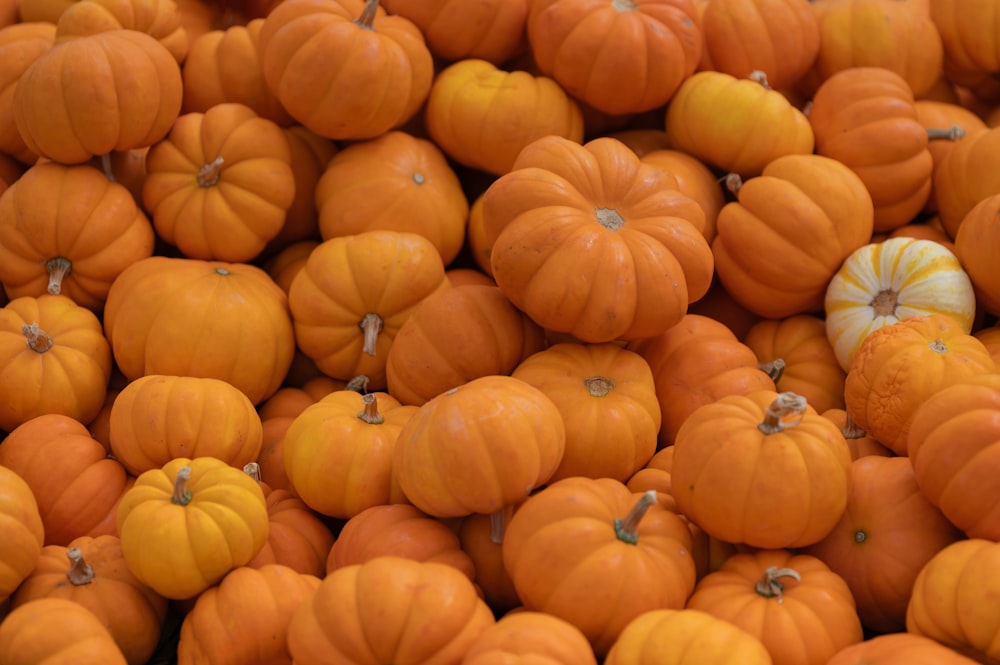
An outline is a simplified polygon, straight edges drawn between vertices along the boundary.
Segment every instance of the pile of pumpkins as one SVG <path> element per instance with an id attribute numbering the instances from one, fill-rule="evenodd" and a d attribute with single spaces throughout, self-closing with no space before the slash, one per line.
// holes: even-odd
<path id="1" fill-rule="evenodd" d="M 0 664 L 267 664 L 852 665 L 1000 663 L 1000 6 L 995 0 L 0 0 Z"/>

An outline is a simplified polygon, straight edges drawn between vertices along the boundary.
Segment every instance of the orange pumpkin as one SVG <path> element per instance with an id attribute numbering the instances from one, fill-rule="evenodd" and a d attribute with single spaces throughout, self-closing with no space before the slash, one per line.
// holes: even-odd
<path id="1" fill-rule="evenodd" d="M 936 0 L 929 3 L 931 17 L 938 29 L 944 50 L 944 71 L 950 77 L 966 82 L 996 71 L 1000 68 L 1000 40 L 985 17 L 993 14 L 984 14 L 977 11 L 968 12 L 968 5 L 958 0 Z M 984 12 L 996 12 L 996 4 L 989 0 L 978 7 Z"/>
<path id="2" fill-rule="evenodd" d="M 16 126 L 13 98 L 13 91 L 19 79 L 29 65 L 52 47 L 55 37 L 55 25 L 49 22 L 35 21 L 5 25 L 0 32 L 0 110 L 0 153 L 4 153 L 26 164 L 32 164 L 38 157 L 28 149 Z M 8 186 L 12 181 L 2 178 Z"/>
<path id="3" fill-rule="evenodd" d="M 834 422 L 844 436 L 848 446 L 852 461 L 868 455 L 876 455 L 890 457 L 896 454 L 872 437 L 856 424 L 844 408 L 836 408 L 821 412 L 822 416 Z"/>
<path id="4" fill-rule="evenodd" d="M 463 659 L 464 665 L 498 665 L 505 662 L 531 662 L 535 659 L 555 665 L 598 665 L 589 643 L 581 631 L 571 624 L 552 615 L 539 612 L 520 611 L 503 615 L 494 625 L 487 627 L 469 647 Z"/>
<path id="5" fill-rule="evenodd" d="M 9 297 L 40 296 L 46 293 L 66 295 L 79 305 L 96 311 L 102 309 L 112 282 L 129 265 L 153 254 L 155 233 L 149 220 L 123 185 L 109 180 L 98 170 L 88 165 L 67 166 L 48 161 L 31 167 L 0 195 L 0 279 Z"/>
<path id="6" fill-rule="evenodd" d="M 81 0 L 74 2 L 61 13 L 56 24 L 56 42 L 118 29 L 130 29 L 150 35 L 162 44 L 179 64 L 184 61 L 189 48 L 188 35 L 181 22 L 181 17 L 176 4 L 171 0 Z"/>
<path id="7" fill-rule="evenodd" d="M 129 665 L 108 630 L 95 614 L 79 603 L 63 598 L 46 598 L 25 604 L 9 613 L 0 624 L 0 661 L 7 665 L 35 665 L 48 662 L 99 663 L 103 665 Z"/>
<path id="8" fill-rule="evenodd" d="M 982 200 L 1000 192 L 1000 179 L 997 175 L 996 162 L 996 151 L 1000 145 L 1000 127 L 989 127 L 969 130 L 961 140 L 956 142 L 939 163 L 933 174 L 933 184 L 940 221 L 948 235 L 954 239 L 966 215 Z"/>
<path id="9" fill-rule="evenodd" d="M 937 101 L 924 98 L 917 98 L 914 103 L 918 120 L 928 131 L 937 130 L 951 130 L 955 136 L 954 140 L 931 140 L 928 145 L 934 165 L 934 172 L 938 169 L 944 158 L 953 146 L 964 138 L 965 134 L 986 128 L 986 124 L 976 113 L 956 102 Z M 934 179 L 932 172 L 932 187 L 926 208 L 930 211 L 936 211 L 937 207 L 936 194 L 933 183 Z"/>
<path id="10" fill-rule="evenodd" d="M 895 632 L 871 637 L 863 641 L 848 646 L 838 651 L 825 665 L 857 665 L 862 662 L 871 665 L 975 665 L 977 662 L 930 638 L 906 632 Z"/>
<path id="11" fill-rule="evenodd" d="M 475 513 L 460 519 L 457 531 L 462 550 L 468 555 L 474 564 L 475 574 L 474 581 L 489 605 L 499 615 L 521 606 L 521 601 L 504 565 L 502 548 L 503 536 L 507 525 L 517 506 L 507 506 L 502 510 L 489 515 Z"/>
<path id="12" fill-rule="evenodd" d="M 997 219 L 1000 214 L 1000 192 L 984 198 L 966 214 L 958 229 L 955 239 L 955 254 L 967 273 L 975 289 L 977 306 L 990 313 L 1000 315 L 1000 273 L 995 266 L 996 258 L 995 251 L 1000 241 L 1000 224 Z"/>
<path id="13" fill-rule="evenodd" d="M 18 474 L 5 466 L 0 465 L 0 525 L 5 536 L 0 546 L 0 607 L 4 603 L 36 566 L 44 543 L 44 528 L 38 505 L 31 488 Z"/>
<path id="14" fill-rule="evenodd" d="M 602 137 L 582 145 L 552 135 L 532 142 L 520 154 L 512 171 L 498 178 L 483 194 L 483 221 L 491 254 L 492 276 L 511 302 L 548 330 L 567 333 L 587 343 L 650 337 L 661 333 L 680 321 L 689 305 L 707 292 L 712 274 L 711 251 L 702 234 L 705 214 L 693 199 L 662 184 L 669 176 L 642 161 L 620 141 Z M 573 266 L 573 280 L 565 279 L 567 266 Z"/>
<path id="15" fill-rule="evenodd" d="M 665 170 L 674 178 L 680 191 L 697 201 L 705 213 L 705 226 L 702 233 L 710 244 L 716 235 L 718 214 L 726 202 L 725 193 L 715 174 L 705 163 L 693 156 L 679 150 L 668 148 L 658 148 L 641 153 L 637 151 L 642 161 Z M 619 139 L 626 143 L 628 136 Z M 629 146 L 636 152 L 636 145 Z"/>
<path id="16" fill-rule="evenodd" d="M 137 30 L 117 29 L 59 42 L 37 59 L 22 73 L 14 92 L 14 115 L 17 128 L 29 151 L 62 163 L 82 163 L 97 155 L 151 145 L 165 137 L 181 109 L 182 79 L 177 62 L 169 50 L 153 37 Z"/>

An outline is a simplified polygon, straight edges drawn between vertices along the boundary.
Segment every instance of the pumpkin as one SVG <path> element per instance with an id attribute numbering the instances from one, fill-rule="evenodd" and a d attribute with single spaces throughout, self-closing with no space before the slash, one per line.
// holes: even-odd
<path id="1" fill-rule="evenodd" d="M 976 294 L 976 301 L 979 307 L 993 314 L 1000 314 L 1000 273 L 996 270 L 994 254 L 991 250 L 995 249 L 1000 241 L 1000 224 L 997 219 L 1000 214 L 1000 191 L 983 199 L 966 214 L 956 232 L 954 253 L 969 276 Z"/>
<path id="2" fill-rule="evenodd" d="M 381 230 L 374 230 L 325 240 L 311 252 L 305 264 L 292 281 L 287 295 L 298 347 L 324 374 L 346 381 L 362 374 L 368 377 L 370 390 L 382 390 L 386 387 L 385 366 L 392 341 L 402 325 L 421 301 L 433 293 L 450 288 L 439 252 L 429 240 L 415 233 Z"/>
<path id="3" fill-rule="evenodd" d="M 54 45 L 27 68 L 18 80 L 13 99 L 15 124 L 27 148 L 38 155 L 63 163 L 80 163 L 115 150 L 124 150 L 152 145 L 166 136 L 181 109 L 182 79 L 177 62 L 168 49 L 148 34 L 131 29 L 117 29 L 63 41 Z"/>
<path id="4" fill-rule="evenodd" d="M 242 391 L 223 380 L 201 377 L 146 375 L 127 384 L 115 399 L 110 416 L 110 435 L 111 451 L 133 476 L 137 476 L 147 470 L 161 467 L 174 457 L 191 457 L 210 456 L 218 458 L 233 466 L 240 467 L 256 459 L 262 444 L 261 420 L 254 406 Z"/>
<path id="5" fill-rule="evenodd" d="M 971 330 L 975 314 L 975 296 L 969 276 L 953 253 L 937 242 L 915 238 L 897 237 L 863 246 L 850 255 L 830 281 L 824 298 L 824 310 L 828 336 L 841 367 L 847 372 L 865 338 L 878 329 L 911 316 L 938 314 L 950 316 L 967 332 Z"/>
<path id="6" fill-rule="evenodd" d="M 288 246 L 301 241 L 318 241 L 319 236 L 318 221 L 318 208 L 315 198 L 316 186 L 326 166 L 338 150 L 338 145 L 298 124 L 282 128 L 291 150 L 291 163 L 294 180 L 295 195 L 286 213 L 285 220 L 279 233 L 269 242 L 262 255 L 271 258 L 276 253 Z"/>
<path id="7" fill-rule="evenodd" d="M 129 665 L 108 630 L 97 616 L 80 603 L 63 598 L 44 598 L 24 605 L 10 612 L 0 624 L 0 661 L 8 665 L 36 665 L 40 663 L 72 662 L 81 664 L 88 663 L 107 665 Z"/>
<path id="8" fill-rule="evenodd" d="M 466 58 L 442 68 L 434 78 L 423 115 L 428 135 L 449 157 L 463 165 L 499 176 L 511 170 L 520 151 L 532 141 L 547 135 L 557 135 L 581 144 L 584 137 L 584 118 L 580 106 L 551 78 L 520 70 L 506 71 L 483 59 Z M 494 128 L 487 132 L 481 131 L 485 125 Z"/>
<path id="9" fill-rule="evenodd" d="M 544 348 L 545 338 L 543 330 L 522 312 L 515 308 L 496 286 L 465 285 L 443 290 L 429 296 L 417 306 L 400 328 L 389 350 L 386 362 L 387 391 L 403 403 L 420 405 L 441 393 L 481 376 L 509 374 L 528 357 Z"/>
<path id="10" fill-rule="evenodd" d="M 528 45 L 539 70 L 556 81 L 573 97 L 601 112 L 612 115 L 639 113 L 661 107 L 674 95 L 682 82 L 694 72 L 703 48 L 701 21 L 692 0 L 657 0 L 639 3 L 632 2 L 610 3 L 597 0 L 542 0 L 530 3 L 526 26 Z M 650 67 L 648 63 L 659 63 L 663 66 Z"/>
<path id="11" fill-rule="evenodd" d="M 986 19 L 996 11 L 995 3 L 989 0 L 976 7 L 981 11 L 968 11 L 968 6 L 955 0 L 936 0 L 929 3 L 931 17 L 938 29 L 944 50 L 944 72 L 950 77 L 967 82 L 969 78 L 975 79 L 977 75 L 987 74 L 1000 70 L 1000 42 Z"/>
<path id="12" fill-rule="evenodd" d="M 737 553 L 728 558 L 719 569 L 701 579 L 688 600 L 687 608 L 705 612 L 745 630 L 762 642 L 775 665 L 823 665 L 840 649 L 863 640 L 863 631 L 850 590 L 845 581 L 818 558 L 781 549 L 763 549 L 750 553 Z"/>
<path id="13" fill-rule="evenodd" d="M 939 163 L 934 171 L 932 179 L 940 222 L 950 237 L 955 238 L 964 219 L 973 208 L 984 199 L 1000 192 L 1000 179 L 996 175 L 994 164 L 997 147 L 1000 143 L 1000 126 L 967 130 L 961 141 L 956 142 Z"/>
<path id="14" fill-rule="evenodd" d="M 1000 435 L 994 415 L 1000 406 L 1000 374 L 991 372 L 965 379 L 936 391 L 915 409 L 907 439 L 907 451 L 914 470 L 917 485 L 932 504 L 938 507 L 948 519 L 970 537 L 1000 540 L 1000 524 L 995 501 L 982 500 L 997 493 L 997 456 L 1000 451 Z"/>
<path id="15" fill-rule="evenodd" d="M 666 109 L 665 124 L 668 139 L 673 147 L 688 153 L 721 170 L 747 176 L 759 175 L 769 162 L 786 155 L 807 155 L 813 153 L 815 138 L 809 119 L 779 92 L 771 88 L 766 79 L 760 72 L 746 72 L 739 78 L 720 71 L 709 70 L 695 73 L 683 82 Z"/>
<path id="16" fill-rule="evenodd" d="M 417 25 L 402 16 L 385 14 L 376 0 L 296 0 L 280 3 L 266 17 L 258 38 L 258 49 L 260 65 L 267 87 L 295 120 L 320 136 L 337 140 L 353 140 L 374 138 L 405 123 L 417 113 L 428 95 L 433 75 L 433 60 Z"/>
<path id="17" fill-rule="evenodd" d="M 679 190 L 699 203 L 705 214 L 705 225 L 702 233 L 710 244 L 716 235 L 718 213 L 726 203 L 725 194 L 715 174 L 705 163 L 693 156 L 679 150 L 668 148 L 653 149 L 642 153 L 638 152 L 635 145 L 629 145 L 639 155 L 642 162 L 661 168 L 673 176 Z M 620 139 L 627 143 L 627 136 Z"/>
<path id="18" fill-rule="evenodd" d="M 284 465 L 291 490 L 316 512 L 332 517 L 346 519 L 371 506 L 392 503 L 404 503 L 406 499 L 393 472 L 395 446 L 405 426 L 416 413 L 416 407 L 403 405 L 388 394 L 379 392 L 362 395 L 350 390 L 339 390 L 328 395 L 306 409 L 294 419 L 285 434 L 283 446 Z"/>
<path id="19" fill-rule="evenodd" d="M 986 128 L 986 124 L 976 113 L 956 102 L 938 101 L 919 97 L 914 103 L 918 120 L 928 131 L 944 128 L 951 128 L 955 136 L 954 140 L 937 140 L 929 142 L 928 147 L 932 157 L 935 172 L 937 170 L 947 154 L 956 143 L 961 141 L 967 133 Z M 934 187 L 934 179 L 932 171 L 932 189 L 925 209 L 934 212 L 937 208 L 936 193 Z M 946 239 L 948 235 L 943 232 L 943 227 L 939 227 Z"/>
<path id="20" fill-rule="evenodd" d="M 827 536 L 840 519 L 846 506 L 850 456 L 844 437 L 832 422 L 820 416 L 800 395 L 763 390 L 744 395 L 730 395 L 698 408 L 688 417 L 677 434 L 671 474 L 673 496 L 681 513 L 705 531 L 722 541 L 772 549 L 810 546 Z"/>
<path id="21" fill-rule="evenodd" d="M 66 295 L 79 305 L 95 311 L 102 309 L 113 280 L 129 265 L 153 254 L 155 233 L 149 220 L 123 185 L 109 180 L 98 170 L 88 165 L 69 166 L 48 162 L 29 167 L 0 197 L 0 279 L 9 297 L 40 296 L 46 293 Z"/>
<path id="22" fill-rule="evenodd" d="M 707 292 L 712 273 L 711 251 L 702 234 L 704 213 L 695 201 L 678 191 L 662 186 L 668 175 L 643 162 L 619 140 L 601 137 L 582 145 L 553 135 L 533 141 L 520 154 L 512 171 L 498 178 L 483 194 L 483 221 L 491 254 L 492 277 L 511 302 L 546 329 L 566 333 L 588 343 L 656 336 L 678 323 L 691 303 Z M 569 265 L 573 265 L 573 279 L 565 279 Z"/>
<path id="23" fill-rule="evenodd" d="M 863 641 L 847 646 L 833 656 L 825 665 L 857 665 L 861 663 L 872 665 L 975 665 L 976 661 L 966 657 L 932 639 L 907 632 L 896 632 L 873 636 Z"/>
<path id="24" fill-rule="evenodd" d="M 185 60 L 189 46 L 188 35 L 181 22 L 180 14 L 176 4 L 171 0 L 79 0 L 66 8 L 59 16 L 56 26 L 56 43 L 67 40 L 111 30 L 130 29 L 148 34 L 164 45 L 179 64 Z"/>
<path id="25" fill-rule="evenodd" d="M 255 18 L 243 24 L 230 25 L 224 29 L 213 29 L 192 40 L 182 66 L 183 94 L 182 113 L 205 112 L 217 104 L 237 102 L 248 106 L 259 116 L 284 127 L 295 122 L 266 85 L 261 71 L 257 46 L 265 18 Z"/>
<path id="26" fill-rule="evenodd" d="M 822 318 L 809 314 L 801 314 L 778 320 L 773 319 L 763 320 L 753 325 L 743 338 L 742 342 L 751 349 L 760 362 L 763 369 L 771 374 L 778 392 L 790 391 L 802 396 L 820 413 L 844 406 L 844 382 L 847 374 L 840 366 L 826 333 L 826 324 Z"/>
<path id="27" fill-rule="evenodd" d="M 450 565 L 463 573 L 472 580 L 475 576 L 475 566 L 472 559 L 463 549 L 456 532 L 442 521 L 425 514 L 410 504 L 382 504 L 369 507 L 353 516 L 344 523 L 335 541 L 329 549 L 325 564 L 326 575 L 346 566 L 361 564 L 381 556 L 394 556 L 420 561 L 430 561 Z"/>
<path id="28" fill-rule="evenodd" d="M 905 616 L 914 580 L 927 561 L 944 547 L 964 536 L 929 500 L 918 486 L 910 459 L 870 455 L 853 461 L 848 474 L 848 501 L 843 517 L 827 537 L 804 550 L 822 561 L 845 580 L 853 595 L 862 624 L 869 630 L 879 634 L 906 631 Z"/>
<path id="29" fill-rule="evenodd" d="M 888 234 L 879 234 L 873 237 L 873 241 L 881 241 L 894 237 L 908 237 L 935 241 L 942 245 L 954 254 L 955 246 L 953 241 L 947 234 L 940 225 L 939 219 L 936 215 L 925 221 L 919 219 L 894 229 Z"/>
<path id="30" fill-rule="evenodd" d="M 428 239 L 438 251 L 445 266 L 452 263 L 463 245 L 469 206 L 458 177 L 441 150 L 432 142 L 398 130 L 388 132 L 376 138 L 348 145 L 330 158 L 315 185 L 314 194 L 318 215 L 318 229 L 323 240 L 375 230 L 386 230 L 416 233 Z"/>
<path id="31" fill-rule="evenodd" d="M 771 665 L 772 659 L 760 639 L 731 623 L 697 609 L 653 609 L 637 617 L 624 628 L 604 661 L 604 665 L 651 665 L 668 662 L 678 665 L 692 665 L 705 663 L 757 665 Z"/>
<path id="32" fill-rule="evenodd" d="M 44 528 L 39 509 L 30 485 L 16 473 L 5 466 L 0 466 L 0 523 L 5 537 L 0 545 L 0 606 L 4 603 L 34 569 L 40 556 L 44 541 Z"/>
<path id="33" fill-rule="evenodd" d="M 142 187 L 142 201 L 161 240 L 177 247 L 186 258 L 243 262 L 254 259 L 280 231 L 293 200 L 295 183 L 288 140 L 278 124 L 259 116 L 248 106 L 234 102 L 217 104 L 204 113 L 186 113 L 177 118 L 167 137 L 150 148 L 146 161 L 147 174 Z"/>
<path id="34" fill-rule="evenodd" d="M 264 262 L 263 267 L 269 275 L 282 289 L 287 294 L 292 281 L 297 273 L 305 264 L 310 254 L 321 242 L 317 239 L 308 239 L 290 243 L 274 253 Z"/>
<path id="35" fill-rule="evenodd" d="M 457 533 L 462 549 L 472 560 L 475 571 L 474 582 L 481 591 L 482 595 L 494 612 L 499 615 L 521 606 L 521 601 L 504 565 L 502 545 L 504 533 L 511 517 L 518 506 L 505 506 L 501 511 L 488 515 L 474 513 L 460 519 L 457 529 Z"/>
<path id="36" fill-rule="evenodd" d="M 103 406 L 104 394 L 111 375 L 111 349 L 102 331 L 101 321 L 91 310 L 78 305 L 67 296 L 46 294 L 36 297 L 24 296 L 11 300 L 0 311 L 0 429 L 8 432 L 32 418 L 48 414 L 60 414 L 84 423 L 93 419 Z"/>
<path id="37" fill-rule="evenodd" d="M 248 563 L 267 541 L 268 517 L 264 495 L 257 482 L 243 471 L 211 457 L 188 458 L 177 457 L 160 468 L 143 472 L 122 498 L 115 518 L 127 566 L 138 579 L 161 595 L 174 600 L 190 599 L 221 580 L 231 570 Z"/>
<path id="38" fill-rule="evenodd" d="M 921 570 L 914 583 L 906 618 L 907 632 L 933 639 L 982 663 L 995 662 L 1000 656 L 996 638 L 1000 617 L 997 604 L 993 600 L 999 592 L 1000 578 L 996 573 L 1000 565 L 1000 543 L 982 538 L 968 538 L 948 545 L 933 556 Z"/>
<path id="39" fill-rule="evenodd" d="M 717 232 L 712 244 L 716 273 L 723 287 L 743 306 L 765 318 L 778 319 L 820 311 L 829 282 L 849 255 L 870 241 L 873 228 L 873 209 L 871 197 L 860 178 L 845 165 L 831 158 L 811 154 L 782 156 L 769 161 L 760 175 L 743 182 L 736 191 L 737 200 L 726 204 L 717 215 Z"/>
<path id="40" fill-rule="evenodd" d="M 608 477 L 624 482 L 646 463 L 656 451 L 661 418 L 653 376 L 648 364 L 639 354 L 611 343 L 589 345 L 561 342 L 538 352 L 519 363 L 510 375 L 537 387 L 557 405 L 566 427 L 566 445 L 562 460 L 549 481 L 571 476 Z"/>
<path id="41" fill-rule="evenodd" d="M 408 500 L 427 514 L 437 517 L 462 517 L 472 513 L 490 514 L 521 501 L 551 478 L 565 453 L 566 430 L 562 416 L 554 402 L 540 390 L 524 381 L 503 375 L 488 375 L 475 379 L 436 396 L 419 407 L 399 433 L 393 453 L 392 473 Z"/>
<path id="42" fill-rule="evenodd" d="M 996 373 L 997 366 L 985 346 L 950 316 L 936 314 L 924 316 L 914 316 L 874 331 L 864 340 L 849 369 L 845 383 L 845 406 L 858 426 L 899 455 L 906 455 L 908 450 L 908 434 L 915 411 L 921 403 L 942 389 L 977 375 Z"/>
<path id="43" fill-rule="evenodd" d="M 555 616 L 538 612 L 520 611 L 503 615 L 494 625 L 488 626 L 468 648 L 462 662 L 466 665 L 498 665 L 505 662 L 530 661 L 534 660 L 555 665 L 596 665 L 597 661 L 587 639 L 575 626 Z"/>
<path id="44" fill-rule="evenodd" d="M 481 59 L 498 65 L 509 61 L 524 51 L 526 44 L 524 32 L 529 3 L 525 0 L 494 0 L 490 2 L 468 3 L 461 0 L 436 0 L 429 2 L 413 3 L 402 0 L 382 0 L 381 4 L 388 13 L 401 15 L 414 23 L 420 30 L 431 53 L 440 60 L 450 62 L 468 59 Z"/>
<path id="45" fill-rule="evenodd" d="M 442 663 L 458 663 L 475 638 L 495 622 L 491 609 L 479 598 L 471 581 L 452 566 L 434 562 L 421 562 L 394 556 L 382 556 L 366 562 L 338 569 L 326 576 L 311 596 L 305 599 L 293 615 L 288 628 L 288 648 L 294 663 L 304 665 L 330 665 L 347 662 L 368 665 L 427 661 L 430 657 Z"/>
<path id="46" fill-rule="evenodd" d="M 287 644 L 288 627 L 295 612 L 318 588 L 320 581 L 318 577 L 301 573 L 282 565 L 270 564 L 260 568 L 240 567 L 227 574 L 218 585 L 205 590 L 197 599 L 182 621 L 177 649 L 177 665 L 191 665 L 208 662 L 219 665 L 238 665 L 250 662 L 290 662 Z M 240 626 L 238 631 L 219 631 L 219 625 Z"/>
<path id="47" fill-rule="evenodd" d="M 659 439 L 661 446 L 673 443 L 682 424 L 695 409 L 730 394 L 745 394 L 763 389 L 775 390 L 775 385 L 769 374 L 759 368 L 759 362 L 751 349 L 739 340 L 725 324 L 703 315 L 687 314 L 679 323 L 660 335 L 630 343 L 627 348 L 636 352 L 646 360 L 653 374 L 657 398 L 660 404 L 662 421 Z"/>
<path id="48" fill-rule="evenodd" d="M 51 48 L 55 39 L 55 27 L 53 23 L 39 22 L 22 22 L 9 25 L 5 24 L 0 31 L 0 153 L 5 153 L 25 164 L 32 164 L 38 157 L 28 149 L 16 126 L 13 99 L 14 90 L 19 79 L 26 69 L 39 57 Z M 7 185 L 11 184 L 10 180 L 5 179 Z"/>
<path id="49" fill-rule="evenodd" d="M 645 611 L 661 608 L 681 609 L 695 584 L 695 567 L 690 555 L 691 534 L 681 518 L 657 504 L 655 492 L 633 493 L 622 482 L 607 478 L 595 479 L 574 476 L 552 483 L 523 502 L 513 514 L 503 537 L 503 561 L 525 609 L 552 614 L 576 626 L 588 638 L 598 657 L 602 659 L 627 624 Z"/>
<path id="50" fill-rule="evenodd" d="M 252 403 L 257 404 L 269 397 L 280 387 L 291 364 L 295 347 L 294 333 L 285 294 L 262 269 L 249 264 L 217 262 L 162 256 L 155 256 L 135 262 L 119 275 L 110 289 L 104 312 L 104 329 L 118 367 L 130 381 L 151 374 L 176 375 L 214 378 L 227 381 L 245 393 Z"/>
<path id="51" fill-rule="evenodd" d="M 110 633 L 130 665 L 142 665 L 148 661 L 156 649 L 168 609 L 168 601 L 138 581 L 126 567 L 118 536 L 107 534 L 102 536 L 76 538 L 66 546 L 50 545 L 44 547 L 37 565 L 12 598 L 12 608 L 43 598 L 63 598 L 77 602 L 95 614 Z"/>

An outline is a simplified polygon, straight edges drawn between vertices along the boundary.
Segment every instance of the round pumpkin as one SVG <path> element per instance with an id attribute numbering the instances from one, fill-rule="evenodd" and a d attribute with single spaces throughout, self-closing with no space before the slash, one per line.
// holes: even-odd
<path id="1" fill-rule="evenodd" d="M 13 93 L 19 78 L 33 61 L 46 52 L 52 47 L 55 37 L 55 27 L 53 23 L 41 21 L 20 22 L 5 26 L 0 31 L 0 152 L 17 159 L 19 163 L 32 164 L 38 156 L 28 149 L 17 128 L 14 114 Z M 6 181 L 7 186 L 12 182 L 5 177 L 0 179 Z M 17 0 L 17 5 L 22 4 Z"/>
<path id="2" fill-rule="evenodd" d="M 1000 127 L 988 127 L 968 130 L 962 140 L 955 143 L 938 164 L 933 173 L 932 180 L 937 208 L 942 225 L 950 237 L 954 239 L 966 215 L 982 200 L 1000 192 L 1000 183 L 995 165 L 997 147 L 1000 143 Z"/>
<path id="3" fill-rule="evenodd" d="M 598 665 L 587 638 L 575 626 L 553 615 L 525 610 L 504 615 L 494 625 L 487 627 L 469 647 L 463 659 L 464 665 L 499 665 L 506 662 L 536 662 L 548 665 Z"/>
<path id="4" fill-rule="evenodd" d="M 511 517 L 518 506 L 506 506 L 501 511 L 488 515 L 473 513 L 461 519 L 457 531 L 462 550 L 468 555 L 474 564 L 475 576 L 473 580 L 481 591 L 484 598 L 495 613 L 502 614 L 521 606 L 521 601 L 506 569 L 503 562 L 502 544 L 505 531 Z"/>
<path id="5" fill-rule="evenodd" d="M 7 665 L 37 665 L 41 663 L 71 662 L 80 664 L 129 665 L 108 630 L 96 615 L 80 603 L 63 598 L 46 598 L 25 604 L 9 613 L 0 624 L 0 661 Z"/>
<path id="6" fill-rule="evenodd" d="M 74 2 L 61 13 L 56 24 L 56 43 L 111 30 L 129 29 L 151 35 L 166 48 L 179 64 L 185 60 L 189 47 L 188 35 L 181 21 L 180 12 L 174 0 L 81 0 Z"/>
<path id="7" fill-rule="evenodd" d="M 32 571 L 36 565 L 44 543 L 44 528 L 38 505 L 30 486 L 16 473 L 5 466 L 0 466 L 0 521 L 5 537 L 0 547 L 0 606 L 4 603 Z"/>
<path id="8" fill-rule="evenodd" d="M 705 214 L 705 223 L 703 234 L 708 242 L 712 242 L 716 235 L 718 214 L 726 202 L 726 196 L 718 178 L 708 165 L 697 158 L 682 151 L 666 147 L 653 149 L 643 152 L 634 143 L 629 146 L 640 155 L 641 161 L 663 169 L 673 176 L 679 190 L 699 203 Z M 613 134 L 627 144 L 629 135 Z"/>

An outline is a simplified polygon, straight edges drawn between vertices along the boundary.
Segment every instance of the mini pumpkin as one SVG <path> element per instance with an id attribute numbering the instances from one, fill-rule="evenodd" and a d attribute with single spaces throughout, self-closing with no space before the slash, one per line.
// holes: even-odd
<path id="1" fill-rule="evenodd" d="M 44 528 L 38 506 L 30 486 L 15 472 L 4 466 L 0 466 L 0 521 L 5 537 L 0 547 L 0 606 L 4 603 L 36 566 L 44 541 Z"/>
<path id="2" fill-rule="evenodd" d="M 129 665 L 107 628 L 93 613 L 80 603 L 63 598 L 46 598 L 25 604 L 9 613 L 0 624 L 0 661 L 7 665 L 33 665 L 48 662 L 100 663 L 104 665 Z"/>

